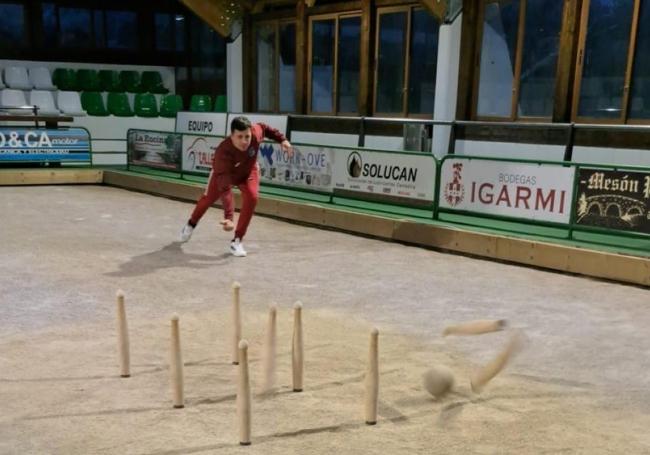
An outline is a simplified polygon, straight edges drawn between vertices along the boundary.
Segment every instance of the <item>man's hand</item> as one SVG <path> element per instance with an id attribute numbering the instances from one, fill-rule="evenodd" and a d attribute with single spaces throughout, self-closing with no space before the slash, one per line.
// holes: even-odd
<path id="1" fill-rule="evenodd" d="M 219 222 L 220 225 L 221 223 L 223 231 L 232 231 L 234 228 L 234 222 L 231 220 L 225 219 Z"/>
<path id="2" fill-rule="evenodd" d="M 282 150 L 288 154 L 288 155 L 290 159 L 293 155 L 293 148 L 289 141 L 288 140 L 284 140 L 280 145 Z"/>

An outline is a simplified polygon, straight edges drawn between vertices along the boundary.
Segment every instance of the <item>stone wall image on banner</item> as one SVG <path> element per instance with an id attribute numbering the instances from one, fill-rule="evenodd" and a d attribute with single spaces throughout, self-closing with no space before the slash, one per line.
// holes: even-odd
<path id="1" fill-rule="evenodd" d="M 576 207 L 576 224 L 611 229 L 650 233 L 650 208 L 649 204 L 650 192 L 650 174 L 641 172 L 630 172 L 623 170 L 589 169 L 579 168 Z"/>
<path id="2" fill-rule="evenodd" d="M 303 189 L 309 189 L 326 192 L 332 192 L 332 175 L 333 167 L 332 160 L 335 152 L 327 147 L 293 145 L 294 152 L 291 158 L 281 149 L 279 144 L 266 142 L 260 146 L 258 157 L 260 169 L 261 182 Z"/>
<path id="3" fill-rule="evenodd" d="M 181 164 L 181 138 L 179 134 L 152 131 L 138 130 L 131 130 L 127 136 L 129 161 L 131 164 L 176 171 L 180 170 Z"/>

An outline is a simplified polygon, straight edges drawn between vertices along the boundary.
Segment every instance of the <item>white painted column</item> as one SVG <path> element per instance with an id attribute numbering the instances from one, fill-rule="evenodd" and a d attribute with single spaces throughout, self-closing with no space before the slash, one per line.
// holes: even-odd
<path id="1" fill-rule="evenodd" d="M 459 70 L 462 12 L 455 19 L 453 23 L 441 25 L 439 31 L 437 67 L 434 109 L 434 120 L 450 121 L 455 119 L 455 115 L 457 103 L 457 97 Z M 447 153 L 449 140 L 450 126 L 433 126 L 432 153 L 437 157 L 443 156 Z"/>
<path id="2" fill-rule="evenodd" d="M 243 112 L 243 39 L 241 33 L 235 41 L 227 44 L 227 81 L 226 79 L 227 88 L 226 92 L 227 98 L 227 106 L 228 112 Z"/>

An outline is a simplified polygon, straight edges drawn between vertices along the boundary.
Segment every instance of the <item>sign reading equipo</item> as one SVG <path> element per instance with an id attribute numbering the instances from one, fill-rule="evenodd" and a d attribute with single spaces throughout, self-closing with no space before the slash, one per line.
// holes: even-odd
<path id="1" fill-rule="evenodd" d="M 213 157 L 216 149 L 223 139 L 223 137 L 202 136 L 187 135 L 185 133 L 182 137 L 182 165 L 183 171 L 206 175 L 210 173 L 212 166 Z"/>
<path id="2" fill-rule="evenodd" d="M 285 186 L 304 188 L 328 192 L 332 192 L 332 158 L 335 152 L 328 147 L 305 146 L 294 146 L 294 154 L 290 159 L 288 154 L 282 150 L 279 144 L 266 142 L 259 147 L 258 162 L 260 166 L 260 172 L 261 182 L 277 184 Z"/>
<path id="3" fill-rule="evenodd" d="M 177 113 L 175 132 L 199 135 L 204 135 L 223 136 L 228 134 L 226 126 L 227 114 L 223 113 L 215 113 L 207 112 L 203 113 L 197 112 L 184 112 Z"/>
<path id="4" fill-rule="evenodd" d="M 441 173 L 440 203 L 441 208 L 561 223 L 568 223 L 570 219 L 570 207 L 572 199 L 572 188 L 575 168 L 569 167 L 483 160 L 467 160 L 450 159 L 444 161 Z"/>
<path id="5" fill-rule="evenodd" d="M 127 139 L 129 163 L 131 164 L 170 170 L 180 170 L 181 162 L 181 138 L 179 134 L 138 130 L 130 130 Z"/>
<path id="6" fill-rule="evenodd" d="M 418 155 L 376 152 L 360 150 L 353 151 L 347 150 L 338 150 L 334 163 L 334 189 L 382 195 L 393 197 L 420 200 L 433 202 L 434 196 L 436 165 L 431 155 Z"/>
<path id="7" fill-rule="evenodd" d="M 621 170 L 589 169 L 580 168 L 578 176 L 576 216 L 576 224 L 623 230 L 629 230 L 646 233 L 650 233 L 650 173 L 628 172 Z"/>
<path id="8" fill-rule="evenodd" d="M 88 131 L 81 128 L 59 129 L 5 128 L 0 128 L 0 162 L 43 162 L 90 161 L 90 139 Z"/>

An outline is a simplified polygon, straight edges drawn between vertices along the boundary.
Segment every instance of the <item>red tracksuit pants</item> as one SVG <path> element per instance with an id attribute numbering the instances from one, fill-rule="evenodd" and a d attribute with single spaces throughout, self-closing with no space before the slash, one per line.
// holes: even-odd
<path id="1" fill-rule="evenodd" d="M 230 220 L 234 220 L 234 204 L 232 192 L 230 188 L 220 192 L 219 190 L 218 177 L 211 172 L 208 182 L 206 190 L 198 201 L 190 219 L 192 224 L 196 225 L 207 210 L 211 206 L 220 198 L 224 209 L 224 218 Z M 235 231 L 235 238 L 243 239 L 245 235 L 259 197 L 259 176 L 258 167 L 254 166 L 247 180 L 237 186 L 241 192 L 242 204 L 239 217 Z"/>

